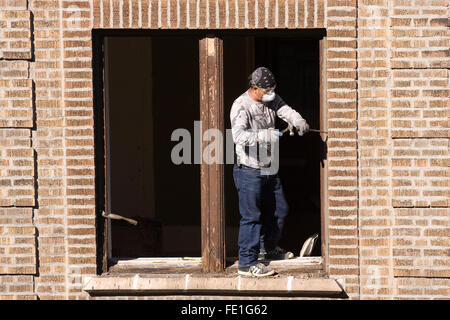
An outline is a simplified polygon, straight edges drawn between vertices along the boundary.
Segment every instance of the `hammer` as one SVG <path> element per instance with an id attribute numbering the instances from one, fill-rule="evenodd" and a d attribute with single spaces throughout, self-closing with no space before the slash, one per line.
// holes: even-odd
<path id="1" fill-rule="evenodd" d="M 282 135 L 283 134 L 288 131 L 290 132 L 289 135 L 292 136 L 294 135 L 294 129 L 293 125 L 289 124 L 288 125 L 284 130 L 281 131 Z"/>

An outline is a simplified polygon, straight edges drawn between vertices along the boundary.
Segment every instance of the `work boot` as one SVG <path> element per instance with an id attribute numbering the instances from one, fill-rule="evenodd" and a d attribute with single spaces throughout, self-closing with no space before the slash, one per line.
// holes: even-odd
<path id="1" fill-rule="evenodd" d="M 275 272 L 274 270 L 268 267 L 261 263 L 248 267 L 238 267 L 238 274 L 247 276 L 262 277 L 273 275 Z"/>
<path id="2" fill-rule="evenodd" d="M 293 253 L 281 248 L 277 246 L 275 249 L 269 251 L 264 254 L 264 258 L 268 260 L 282 260 L 295 258 Z M 263 252 L 260 252 L 260 256 L 261 254 Z"/>

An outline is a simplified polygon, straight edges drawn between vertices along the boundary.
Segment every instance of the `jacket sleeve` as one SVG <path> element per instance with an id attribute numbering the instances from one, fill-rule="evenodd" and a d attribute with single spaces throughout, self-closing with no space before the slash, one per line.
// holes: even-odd
<path id="1" fill-rule="evenodd" d="M 278 95 L 276 95 L 276 97 L 274 101 L 274 105 L 273 107 L 276 112 L 277 116 L 286 122 L 295 126 L 302 120 L 304 120 L 302 116 L 295 110 L 291 107 L 286 104 L 282 98 Z"/>
<path id="2" fill-rule="evenodd" d="M 245 146 L 252 146 L 259 142 L 263 142 L 268 140 L 266 138 L 267 134 L 267 130 L 263 129 L 257 131 L 250 129 L 250 126 L 247 114 L 244 107 L 240 105 L 239 101 L 235 101 L 231 109 L 230 116 L 231 123 L 232 129 L 232 135 L 234 143 Z"/>

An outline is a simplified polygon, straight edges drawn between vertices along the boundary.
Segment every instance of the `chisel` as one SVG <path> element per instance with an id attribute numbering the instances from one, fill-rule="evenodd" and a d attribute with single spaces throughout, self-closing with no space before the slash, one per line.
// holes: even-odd
<path id="1" fill-rule="evenodd" d="M 291 137 L 292 135 L 293 137 L 295 128 L 291 125 L 289 124 L 285 129 L 281 131 L 281 135 L 288 131 L 289 131 Z M 306 132 L 313 132 L 322 133 L 329 134 L 327 133 L 329 132 L 316 129 L 310 129 Z M 300 137 L 301 136 L 304 135 L 299 133 Z"/>
<path id="2" fill-rule="evenodd" d="M 316 129 L 310 129 L 307 131 L 314 132 L 323 133 L 328 134 L 328 132 L 327 131 L 323 131 Z"/>

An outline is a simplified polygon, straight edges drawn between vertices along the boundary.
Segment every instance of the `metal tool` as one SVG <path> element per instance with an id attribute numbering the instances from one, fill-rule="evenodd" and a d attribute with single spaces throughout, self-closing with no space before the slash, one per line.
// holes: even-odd
<path id="1" fill-rule="evenodd" d="M 138 223 L 139 222 L 133 219 L 127 218 L 120 215 L 111 213 L 107 213 L 104 211 L 102 211 L 102 216 L 106 218 L 118 220 L 122 220 L 127 221 L 127 222 L 136 226 Z"/>
<path id="2" fill-rule="evenodd" d="M 295 129 L 293 125 L 289 124 L 288 125 L 284 130 L 281 131 L 282 135 L 283 134 L 288 131 L 290 136 L 293 136 L 294 134 Z M 327 133 L 329 132 L 316 129 L 310 129 L 306 132 L 313 132 L 322 133 L 329 134 Z M 301 136 L 304 135 L 299 133 L 300 137 Z"/>
<path id="3" fill-rule="evenodd" d="M 289 125 L 283 130 L 280 132 L 283 134 L 288 131 L 289 131 L 289 135 L 292 136 L 294 135 L 294 128 L 291 124 L 287 124 Z"/>
<path id="4" fill-rule="evenodd" d="M 315 233 L 305 241 L 300 251 L 299 256 L 300 257 L 310 256 L 312 252 L 317 241 L 318 235 L 320 234 L 316 233 Z"/>
<path id="5" fill-rule="evenodd" d="M 328 132 L 326 131 L 324 131 L 316 129 L 309 129 L 308 132 L 312 132 L 323 133 L 328 134 Z"/>

